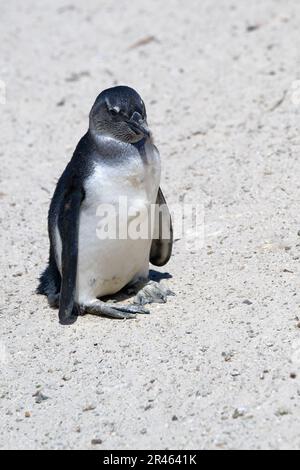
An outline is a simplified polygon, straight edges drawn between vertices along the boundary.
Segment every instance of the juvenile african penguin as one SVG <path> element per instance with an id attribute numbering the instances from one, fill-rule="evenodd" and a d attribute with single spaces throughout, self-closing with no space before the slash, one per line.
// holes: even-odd
<path id="1" fill-rule="evenodd" d="M 58 182 L 49 210 L 48 224 L 50 243 L 50 254 L 48 267 L 41 276 L 37 292 L 47 296 L 50 306 L 59 308 L 59 319 L 62 324 L 72 323 L 78 314 L 102 315 L 114 318 L 130 318 L 141 313 L 150 313 L 143 306 L 148 303 L 163 302 L 173 293 L 158 283 L 149 280 L 149 262 L 157 266 L 164 266 L 169 260 L 172 252 L 173 238 L 171 217 L 160 187 L 161 168 L 159 152 L 153 143 L 151 133 L 148 127 L 145 105 L 138 93 L 129 87 L 119 86 L 102 91 L 91 110 L 88 131 L 80 141 L 69 164 Z M 141 219 L 150 219 L 151 207 L 155 208 L 155 225 L 145 237 L 128 236 L 128 226 L 134 219 L 136 213 L 144 214 Z M 114 237 L 99 237 L 99 232 L 107 222 L 100 208 L 115 207 L 119 231 Z M 115 294 L 129 285 L 136 293 L 133 305 L 123 305 L 101 301 L 104 296 Z M 128 211 L 120 213 L 120 197 L 127 201 Z M 119 236 L 122 229 L 126 236 Z"/>

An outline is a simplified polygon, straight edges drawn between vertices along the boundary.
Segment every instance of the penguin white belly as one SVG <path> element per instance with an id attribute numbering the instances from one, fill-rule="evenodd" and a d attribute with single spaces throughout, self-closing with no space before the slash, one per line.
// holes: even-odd
<path id="1" fill-rule="evenodd" d="M 79 231 L 79 241 L 77 287 L 77 302 L 81 303 L 105 296 L 115 294 L 136 278 L 140 276 L 147 276 L 149 271 L 149 255 L 152 241 L 151 236 L 143 239 L 133 239 L 131 235 L 126 237 L 127 229 L 134 220 L 133 214 L 138 210 L 146 220 L 150 211 L 151 204 L 155 204 L 160 181 L 160 162 L 158 153 L 151 151 L 147 162 L 136 156 L 119 165 L 97 164 L 93 173 L 86 182 L 85 187 L 86 196 L 81 209 Z M 120 201 L 123 209 L 119 218 Z M 123 210 L 126 203 L 128 207 L 128 211 Z M 119 228 L 124 234 L 120 236 Z"/>

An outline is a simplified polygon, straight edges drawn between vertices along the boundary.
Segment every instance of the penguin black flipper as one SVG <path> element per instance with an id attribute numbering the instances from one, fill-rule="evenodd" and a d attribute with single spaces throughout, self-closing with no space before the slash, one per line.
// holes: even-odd
<path id="1" fill-rule="evenodd" d="M 84 197 L 84 192 L 81 183 L 81 179 L 73 174 L 70 179 L 70 183 L 64 196 L 59 215 L 58 226 L 62 243 L 62 279 L 59 306 L 59 316 L 60 322 L 64 324 L 71 321 L 75 303 L 76 285 L 77 273 L 78 255 L 79 221 L 80 208 Z"/>
<path id="2" fill-rule="evenodd" d="M 164 196 L 160 187 L 159 189 L 156 204 L 156 208 L 158 216 L 156 218 L 156 225 L 154 232 L 154 238 L 152 242 L 151 250 L 150 255 L 150 262 L 154 265 L 160 267 L 166 265 L 170 259 L 172 253 L 173 243 L 173 229 L 171 216 Z"/>
<path id="3" fill-rule="evenodd" d="M 156 201 L 156 208 L 154 233 L 150 253 L 150 262 L 156 266 L 161 267 L 167 264 L 172 254 L 173 242 L 173 229 L 171 215 L 162 191 L 160 187 L 159 189 Z M 136 296 L 133 302 L 139 305 L 145 305 L 153 303 L 165 303 L 168 296 L 174 296 L 175 294 L 169 289 L 157 282 L 151 280 L 145 283 L 142 282 L 141 289 L 137 283 L 137 287 Z"/>

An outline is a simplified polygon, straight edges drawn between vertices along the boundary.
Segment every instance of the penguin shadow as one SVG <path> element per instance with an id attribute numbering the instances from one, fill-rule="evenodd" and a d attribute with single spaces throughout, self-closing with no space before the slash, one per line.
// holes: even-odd
<path id="1" fill-rule="evenodd" d="M 103 297 L 100 299 L 106 302 L 109 301 L 114 303 L 128 301 L 133 298 L 134 298 L 137 293 L 134 288 L 134 287 L 129 286 L 125 286 L 121 291 L 116 294 L 112 296 Z M 149 281 L 153 281 L 159 283 L 164 280 L 170 279 L 173 277 L 170 273 L 166 272 L 163 273 L 155 270 L 150 270 L 149 275 Z"/>
<path id="2" fill-rule="evenodd" d="M 149 276 L 149 280 L 151 280 L 160 283 L 160 281 L 168 279 L 172 279 L 173 277 L 171 274 L 167 272 L 163 273 L 160 272 L 155 270 L 150 270 Z"/>

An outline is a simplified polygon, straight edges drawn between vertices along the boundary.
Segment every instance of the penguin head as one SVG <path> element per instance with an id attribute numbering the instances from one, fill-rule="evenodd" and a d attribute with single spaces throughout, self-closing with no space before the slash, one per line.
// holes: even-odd
<path id="1" fill-rule="evenodd" d="M 118 86 L 103 91 L 98 97 L 90 113 L 90 130 L 100 135 L 105 135 L 127 143 L 135 143 L 145 138 L 149 138 L 151 133 L 148 127 L 146 111 L 144 103 L 140 96 L 134 89 L 124 86 Z"/>

